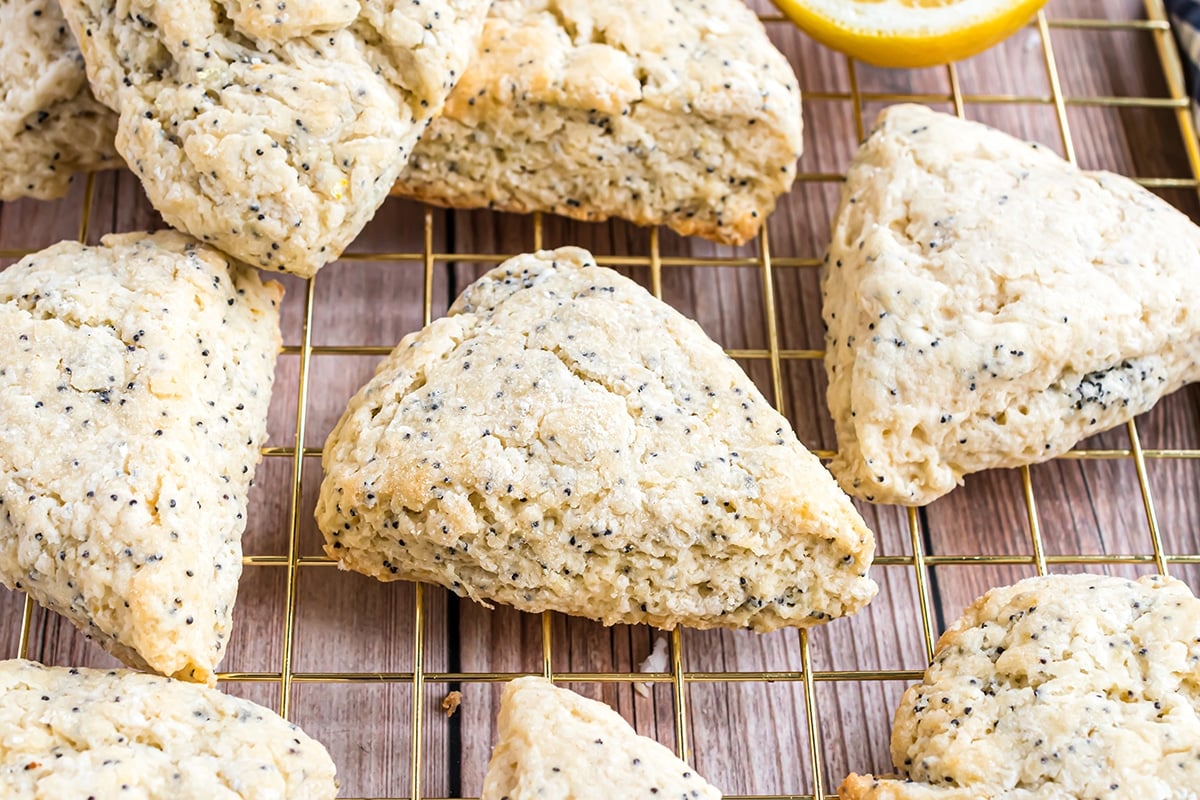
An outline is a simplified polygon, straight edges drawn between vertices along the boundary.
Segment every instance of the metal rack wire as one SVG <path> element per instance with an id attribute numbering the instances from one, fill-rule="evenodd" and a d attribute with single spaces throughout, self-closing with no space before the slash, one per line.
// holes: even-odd
<path id="1" fill-rule="evenodd" d="M 948 104 L 962 117 L 967 105 L 1019 104 L 1053 109 L 1066 157 L 1073 162 L 1077 156 L 1067 112 L 1073 106 L 1162 109 L 1173 112 L 1179 128 L 1178 148 L 1187 156 L 1188 176 L 1138 178 L 1150 189 L 1200 189 L 1200 154 L 1179 62 L 1161 0 L 1145 0 L 1145 20 L 1050 19 L 1042 12 L 1033 20 L 1049 85 L 1048 94 L 964 94 L 957 66 L 945 67 L 949 93 L 903 94 L 862 91 L 858 65 L 848 59 L 849 92 L 808 92 L 804 102 L 850 101 L 859 139 L 864 133 L 864 103 L 899 101 Z M 274 568 L 285 571 L 283 646 L 277 671 L 224 673 L 221 681 L 277 684 L 279 711 L 286 717 L 293 709 L 293 689 L 301 684 L 402 683 L 412 687 L 408 798 L 423 798 L 423 727 L 427 684 L 501 683 L 520 673 L 427 671 L 426 590 L 416 585 L 413 597 L 412 668 L 401 672 L 299 671 L 295 669 L 298 587 L 301 572 L 331 567 L 328 558 L 301 553 L 302 481 L 305 457 L 320 456 L 320 448 L 305 447 L 313 356 L 343 355 L 382 356 L 388 347 L 313 344 L 316 278 L 305 282 L 300 343 L 284 349 L 299 360 L 293 446 L 265 448 L 265 457 L 291 461 L 286 552 L 245 557 L 246 569 Z M 1135 469 L 1150 547 L 1147 552 L 1115 554 L 1050 553 L 1044 542 L 1031 469 L 1019 470 L 1031 548 L 1029 555 L 993 554 L 937 555 L 928 553 L 919 509 L 907 509 L 907 531 L 912 555 L 883 555 L 876 564 L 910 569 L 915 582 L 924 655 L 932 656 L 937 627 L 930 585 L 931 569 L 947 565 L 1024 565 L 1041 574 L 1058 565 L 1142 565 L 1167 575 L 1176 565 L 1200 564 L 1200 553 L 1170 553 L 1164 546 L 1146 462 L 1173 459 L 1200 459 L 1200 449 L 1143 448 L 1136 423 L 1128 423 L 1129 448 L 1072 450 L 1061 458 L 1084 460 L 1128 460 Z M 821 800 L 832 797 L 827 788 L 841 777 L 824 775 L 822 727 L 816 684 L 861 681 L 911 681 L 920 677 L 919 671 L 900 669 L 816 670 L 808 631 L 795 632 L 799 670 L 740 672 L 686 670 L 684 638 L 678 630 L 670 636 L 670 668 L 663 672 L 555 672 L 551 613 L 541 618 L 541 672 L 548 678 L 578 682 L 658 683 L 671 686 L 675 746 L 681 759 L 690 760 L 688 686 L 707 683 L 792 682 L 803 686 L 811 794 L 731 795 L 736 800 L 783 800 L 788 797 Z M 1051 36 L 1053 30 L 1136 31 L 1153 37 L 1169 97 L 1069 96 L 1064 93 Z M 767 362 L 770 378 L 768 395 L 782 412 L 785 408 L 784 364 L 822 359 L 822 350 L 781 348 L 775 272 L 779 268 L 817 269 L 820 260 L 774 253 L 765 227 L 755 255 L 744 257 L 673 257 L 661 253 L 659 231 L 651 231 L 646 255 L 601 257 L 607 266 L 648 268 L 650 289 L 661 298 L 664 270 L 702 266 L 740 267 L 759 271 L 767 347 L 727 351 L 735 358 Z M 435 212 L 423 211 L 423 249 L 419 252 L 347 255 L 346 261 L 405 261 L 421 263 L 423 271 L 423 322 L 434 316 L 434 264 L 451 260 L 498 263 L 514 253 L 468 253 L 435 251 Z M 79 227 L 79 238 L 87 240 L 94 204 L 95 180 L 88 178 Z M 25 599 L 17 656 L 29 654 L 33 604 Z M 839 173 L 807 172 L 798 177 L 799 182 L 834 183 L 843 180 Z M 542 246 L 544 221 L 535 216 L 529 249 Z M 29 249 L 0 250 L 0 257 L 19 258 Z M 769 25 L 789 24 L 779 16 L 764 16 Z"/>

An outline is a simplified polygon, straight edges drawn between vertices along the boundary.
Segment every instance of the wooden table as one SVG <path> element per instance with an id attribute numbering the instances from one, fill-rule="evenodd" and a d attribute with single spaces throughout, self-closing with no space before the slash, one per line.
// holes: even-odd
<path id="1" fill-rule="evenodd" d="M 681 751 L 713 782 L 735 797 L 829 796 L 848 769 L 887 771 L 890 716 L 901 692 L 925 665 L 933 637 L 986 588 L 1044 571 L 1097 570 L 1132 576 L 1165 569 L 1200 590 L 1200 385 L 1182 390 L 1135 423 L 1087 440 L 1067 456 L 1026 471 L 985 472 L 927 508 L 861 507 L 879 537 L 879 598 L 864 612 L 810 633 L 683 632 L 667 636 L 673 653 L 666 673 L 633 675 L 660 633 L 643 627 L 605 627 L 587 621 L 482 608 L 436 588 L 375 581 L 335 570 L 322 558 L 312 515 L 320 474 L 319 449 L 347 400 L 399 337 L 442 313 L 465 284 L 506 256 L 541 245 L 582 244 L 700 322 L 783 408 L 808 446 L 827 453 L 836 445 L 825 403 L 818 269 L 843 170 L 877 110 L 901 97 L 963 114 L 1048 145 L 1084 165 L 1133 175 L 1197 218 L 1196 174 L 1183 145 L 1187 106 L 1162 59 L 1174 52 L 1157 0 L 1052 0 L 1045 14 L 1000 47 L 955 67 L 903 72 L 869 68 L 814 44 L 776 16 L 767 27 L 796 66 L 806 96 L 804 173 L 756 243 L 736 250 L 620 224 L 586 225 L 494 214 L 434 211 L 390 200 L 345 258 L 309 283 L 285 277 L 285 351 L 279 360 L 267 455 L 258 472 L 245 541 L 246 562 L 222 688 L 279 709 L 327 745 L 340 767 L 344 796 L 477 797 L 493 738 L 499 683 L 512 674 L 552 672 L 574 689 L 614 704 L 643 733 Z M 0 207 L 0 247 L 7 259 L 64 238 L 162 226 L 129 173 L 110 173 L 80 184 L 59 203 L 19 202 Z M 26 608 L 23 595 L 0 590 L 0 656 L 24 655 L 59 665 L 115 664 L 54 614 Z M 449 690 L 462 690 L 462 708 L 448 720 L 439 705 Z"/>

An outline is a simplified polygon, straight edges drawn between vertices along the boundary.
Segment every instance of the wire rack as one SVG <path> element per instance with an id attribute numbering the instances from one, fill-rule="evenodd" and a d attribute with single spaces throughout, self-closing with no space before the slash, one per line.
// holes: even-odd
<path id="1" fill-rule="evenodd" d="M 896 575 L 894 597 L 877 601 L 912 613 L 896 624 L 914 644 L 916 656 L 906 661 L 883 644 L 880 657 L 859 659 L 847 640 L 864 636 L 865 626 L 839 638 L 820 630 L 772 634 L 789 656 L 752 664 L 730 657 L 721 669 L 705 668 L 704 651 L 719 640 L 672 632 L 666 671 L 641 673 L 635 666 L 653 634 L 632 638 L 618 670 L 561 669 L 564 626 L 576 623 L 548 613 L 535 620 L 505 611 L 527 635 L 509 645 L 524 648 L 527 669 L 454 669 L 442 650 L 463 648 L 450 623 L 448 636 L 432 635 L 428 617 L 469 614 L 440 589 L 415 585 L 393 592 L 398 614 L 408 615 L 400 635 L 408 668 L 390 670 L 315 669 L 298 655 L 302 595 L 333 576 L 329 561 L 310 546 L 312 494 L 318 481 L 310 399 L 328 387 L 316 374 L 316 359 L 383 356 L 388 345 L 322 344 L 316 330 L 322 283 L 372 262 L 394 262 L 420 278 L 422 323 L 429 323 L 455 288 L 443 268 L 463 264 L 493 265 L 518 252 L 542 247 L 550 220 L 501 218 L 523 241 L 505 252 L 459 252 L 449 246 L 458 215 L 389 201 L 397 219 L 419 227 L 419 247 L 403 252 L 351 253 L 316 279 L 291 285 L 299 339 L 283 348 L 294 367 L 294 416 L 285 435 L 292 444 L 264 448 L 265 469 L 279 463 L 291 472 L 262 489 L 275 503 L 276 549 L 245 556 L 246 580 L 258 571 L 272 571 L 281 597 L 272 603 L 242 596 L 238 607 L 248 616 L 279 624 L 276 644 L 259 654 L 272 668 L 223 673 L 222 687 L 264 702 L 305 725 L 316 738 L 335 734 L 367 754 L 387 759 L 388 780 L 371 784 L 341 762 L 342 784 L 348 791 L 384 786 L 388 797 L 468 796 L 478 790 L 479 764 L 485 762 L 492 729 L 445 722 L 435 701 L 451 689 L 486 688 L 485 716 L 492 714 L 498 684 L 531 671 L 574 686 L 591 685 L 648 732 L 666 742 L 720 786 L 749 786 L 740 776 L 762 764 L 751 747 L 776 700 L 753 696 L 734 714 L 734 704 L 696 690 L 751 686 L 788 686 L 795 739 L 775 755 L 776 763 L 790 764 L 794 779 L 729 798 L 830 798 L 845 769 L 886 771 L 888 724 L 898 689 L 918 678 L 948 617 L 966 600 L 939 600 L 940 589 L 951 582 L 937 571 L 983 567 L 982 587 L 999 583 L 1008 568 L 1023 574 L 1082 568 L 1182 574 L 1196 584 L 1200 540 L 1165 543 L 1149 464 L 1200 464 L 1200 406 L 1194 386 L 1181 409 L 1184 446 L 1143 447 L 1138 421 L 1125 426 L 1126 444 L 1114 435 L 1091 440 L 1056 461 L 1118 465 L 1133 475 L 1114 484 L 1116 516 L 1141 528 L 1132 546 L 1057 545 L 1044 526 L 1049 496 L 1038 466 L 1008 473 L 1019 484 L 1001 498 L 1001 523 L 1026 530 L 1021 547 L 983 545 L 959 553 L 933 536 L 941 516 L 931 509 L 868 510 L 878 525 L 890 525 L 892 545 L 882 542 L 877 566 Z M 902 101 L 934 104 L 966 116 L 968 108 L 1019 108 L 1052 114 L 1064 156 L 1078 160 L 1069 110 L 1090 108 L 1171 114 L 1175 136 L 1158 144 L 1185 175 L 1133 176 L 1145 186 L 1193 201 L 1200 182 L 1200 156 L 1177 54 L 1161 0 L 1130 8 L 1117 2 L 1093 4 L 1098 14 L 1077 13 L 1085 3 L 1057 0 L 1022 34 L 1035 43 L 1048 91 L 1027 92 L 1019 76 L 1000 76 L 1009 93 L 967 93 L 958 64 L 934 72 L 949 90 L 877 90 L 864 84 L 868 69 L 845 58 L 846 91 L 806 91 L 806 115 L 824 105 L 848 105 L 854 134 L 861 140 L 870 106 Z M 776 297 L 785 272 L 810 281 L 820 265 L 819 254 L 776 253 L 766 227 L 754 248 L 676 255 L 657 229 L 634 239 L 637 254 L 598 255 L 600 263 L 633 272 L 657 297 L 664 295 L 664 274 L 713 266 L 755 276 L 766 345 L 726 349 L 754 374 L 778 408 L 796 420 L 786 376 L 797 364 L 819 374 L 821 349 L 784 346 L 781 328 L 793 311 Z M 1141 47 L 1166 87 L 1163 97 L 1128 93 L 1077 95 L 1066 92 L 1056 60 L 1056 33 L 1144 37 Z M 337 686 L 403 687 L 394 717 L 384 724 L 361 721 L 355 711 L 336 714 L 340 729 L 298 708 L 300 691 L 329 696 Z M 14 593 L 9 628 L 19 627 L 8 655 L 47 657 L 48 639 L 74 635 Z M 1173 513 L 1185 520 L 1200 518 L 1200 485 L 1189 483 L 1200 471 L 1186 469 L 1172 485 Z M 95 240 L 99 179 L 90 176 L 77 198 L 80 240 Z M 870 693 L 872 684 L 898 686 L 856 718 L 841 691 Z M 840 170 L 799 174 L 798 185 L 838 187 Z M 794 36 L 788 22 L 764 10 L 762 16 L 774 36 Z M 466 749 L 475 750 L 474 784 L 460 776 Z M 727 754 L 712 758 L 705 750 L 718 739 L 734 742 Z M 0 247 L 0 256 L 11 261 L 38 247 Z M 632 696 L 636 684 L 651 685 L 650 709 Z M 719 642 L 746 648 L 749 635 L 730 635 Z M 65 660 L 82 651 L 68 647 L 56 656 Z M 853 734 L 872 740 L 865 744 L 846 743 Z M 977 492 L 966 501 L 995 502 Z M 336 759 L 353 748 L 332 748 Z M 880 617 L 861 624 L 879 629 Z"/>

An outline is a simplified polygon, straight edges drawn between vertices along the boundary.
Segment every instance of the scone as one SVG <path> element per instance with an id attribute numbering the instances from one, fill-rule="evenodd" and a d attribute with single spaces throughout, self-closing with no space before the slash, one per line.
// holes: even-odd
<path id="1" fill-rule="evenodd" d="M 268 404 L 280 342 L 278 303 L 282 290 L 275 282 L 263 284 L 254 269 L 231 263 L 215 251 L 174 232 L 109 235 L 95 248 L 68 241 L 29 256 L 0 273 L 0 339 L 7 343 L 0 364 L 0 581 L 64 616 L 125 663 L 187 680 L 210 682 L 225 651 L 241 567 L 241 543 L 249 486 L 265 440 Z"/>
<path id="2" fill-rule="evenodd" d="M 943 635 L 922 683 L 907 690 L 896 713 L 890 749 L 900 778 L 850 775 L 838 791 L 845 800 L 1053 800 L 1195 800 L 1200 783 L 1200 605 L 1182 582 L 1150 576 L 1136 581 L 1086 574 L 1037 577 L 989 592 Z"/>
<path id="3" fill-rule="evenodd" d="M 114 143 L 116 118 L 109 109 L 94 99 L 88 87 L 83 59 L 56 0 L 6 0 L 0 4 L 0 102 L 0 202 L 27 196 L 46 200 L 63 196 L 76 173 L 120 166 Z"/>
<path id="4" fill-rule="evenodd" d="M 445 317 L 404 338 L 352 401 L 323 448 L 324 478 L 315 514 L 330 556 L 347 568 L 385 580 L 410 579 L 434 582 L 479 602 L 497 601 L 530 612 L 553 610 L 613 623 L 646 623 L 659 627 L 748 627 L 760 631 L 814 624 L 854 612 L 868 602 L 878 588 L 866 575 L 874 552 L 874 538 L 848 498 L 736 364 L 694 323 L 576 247 L 512 258 L 467 288 Z"/>
<path id="5" fill-rule="evenodd" d="M 800 95 L 796 76 L 785 57 L 773 47 L 757 17 L 738 0 L 645 0 L 632 8 L 615 0 L 552 2 L 545 0 L 496 0 L 485 24 L 479 54 L 418 146 L 395 188 L 397 193 L 449 207 L 551 212 L 581 220 L 626 219 L 642 225 L 668 225 L 676 231 L 737 245 L 753 237 L 775 205 L 776 197 L 790 189 L 802 148 Z"/>
<path id="6" fill-rule="evenodd" d="M 157 800 L 240 798 L 247 800 L 331 800 L 337 793 L 334 764 L 323 746 L 265 707 L 215 690 L 136 672 L 48 667 L 26 660 L 0 661 L 0 786 L 5 797 L 52 798 L 106 798 L 133 797 Z"/>
<path id="7" fill-rule="evenodd" d="M 382 204 L 423 129 L 440 109 L 475 48 L 487 0 L 328 0 L 289 0 L 285 3 L 239 0 L 156 2 L 149 0 L 63 0 L 63 9 L 80 43 L 95 96 L 121 114 L 115 144 L 166 222 L 254 266 L 308 276 L 340 255 Z"/>
<path id="8" fill-rule="evenodd" d="M 689 798 L 693 800 L 720 800 L 722 794 L 657 741 L 638 735 L 622 716 L 603 703 L 581 697 L 542 678 L 528 677 L 512 681 L 503 690 L 499 720 L 499 741 L 494 750 L 484 782 L 481 800 L 587 800 Z"/>
<path id="9" fill-rule="evenodd" d="M 1183 214 L 1128 179 L 1109 173 L 1081 171 L 1047 150 L 986 127 L 910 104 L 887 108 L 851 165 L 834 227 L 823 280 L 828 396 L 839 447 L 831 467 L 844 489 L 869 501 L 924 505 L 955 488 L 969 472 L 1034 463 L 1057 456 L 1087 436 L 1122 423 L 1151 408 L 1160 397 L 1200 377 L 1200 230 Z"/>

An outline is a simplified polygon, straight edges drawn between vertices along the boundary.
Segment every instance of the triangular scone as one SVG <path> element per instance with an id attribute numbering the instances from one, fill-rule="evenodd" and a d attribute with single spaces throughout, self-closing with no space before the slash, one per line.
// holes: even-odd
<path id="1" fill-rule="evenodd" d="M 1024 465 L 1057 456 L 1082 439 L 1147 411 L 1161 396 L 1200 376 L 1200 228 L 1167 203 L 1125 178 L 1108 173 L 1080 171 L 1046 150 L 986 127 L 908 104 L 885 109 L 850 168 L 832 235 L 823 286 L 830 402 L 840 450 L 831 467 L 844 489 L 869 500 L 917 506 L 953 490 L 965 474 L 991 468 Z"/>
<path id="2" fill-rule="evenodd" d="M 114 143 L 116 118 L 109 109 L 91 97 L 81 53 L 64 20 L 57 0 L 6 0 L 0 4 L 0 132 L 0 202 L 28 196 L 46 200 L 64 195 L 74 173 L 120 166 Z"/>
<path id="3" fill-rule="evenodd" d="M 689 798 L 696 800 L 720 800 L 722 794 L 660 743 L 637 734 L 623 717 L 604 703 L 587 699 L 538 677 L 525 677 L 510 682 L 503 691 L 498 722 L 498 740 L 485 777 L 481 800 L 587 800 Z"/>
<path id="4" fill-rule="evenodd" d="M 874 551 L 874 538 L 848 498 L 736 364 L 693 322 L 576 247 L 512 258 L 467 288 L 444 318 L 404 338 L 353 400 L 325 444 L 317 518 L 329 555 L 344 567 L 383 579 L 407 578 L 438 583 L 476 601 L 497 601 L 528 611 L 554 610 L 613 623 L 647 623 L 660 627 L 748 627 L 761 631 L 814 624 L 857 611 L 877 592 L 867 573 Z"/>
<path id="5" fill-rule="evenodd" d="M 225 650 L 241 566 L 241 540 L 251 478 L 265 440 L 267 412 L 280 338 L 277 304 L 283 290 L 274 282 L 263 284 L 255 271 L 174 232 L 108 235 L 97 248 L 67 241 L 27 257 L 0 274 L 0 340 L 7 342 L 0 365 L 0 581 L 65 616 L 126 664 L 189 680 L 209 683 Z"/>
<path id="6" fill-rule="evenodd" d="M 1082 573 L 1034 578 L 992 591 L 972 605 L 942 637 L 922 683 L 907 690 L 897 711 L 891 742 L 892 759 L 903 778 L 851 775 L 841 786 L 838 796 L 847 800 L 1194 800 L 1200 781 L 1200 605 L 1183 583 L 1154 576 L 1135 581 Z"/>
<path id="7" fill-rule="evenodd" d="M 126 0 L 62 0 L 63 8 L 82 49 L 95 96 L 121 115 L 115 144 L 166 222 L 252 265 L 309 276 L 340 255 L 382 204 L 425 126 L 438 112 L 475 49 L 487 0 L 297 0 L 258 2 L 247 0 Z"/>
<path id="8" fill-rule="evenodd" d="M 628 4 L 616 1 L 498 0 L 492 5 L 477 57 L 418 146 L 395 192 L 442 205 L 524 212 L 545 211 L 587 221 L 619 217 L 644 225 L 665 224 L 678 231 L 737 245 L 753 237 L 775 205 L 776 197 L 791 187 L 802 146 L 800 96 L 797 79 L 787 60 L 772 44 L 757 17 L 738 0 L 642 0 L 633 14 Z"/>
<path id="9" fill-rule="evenodd" d="M 4 797 L 51 798 L 225 798 L 309 800 L 332 800 L 337 794 L 334 764 L 323 746 L 268 709 L 217 690 L 125 670 L 67 669 L 14 659 L 0 662 L 0 785 L 12 792 Z"/>

